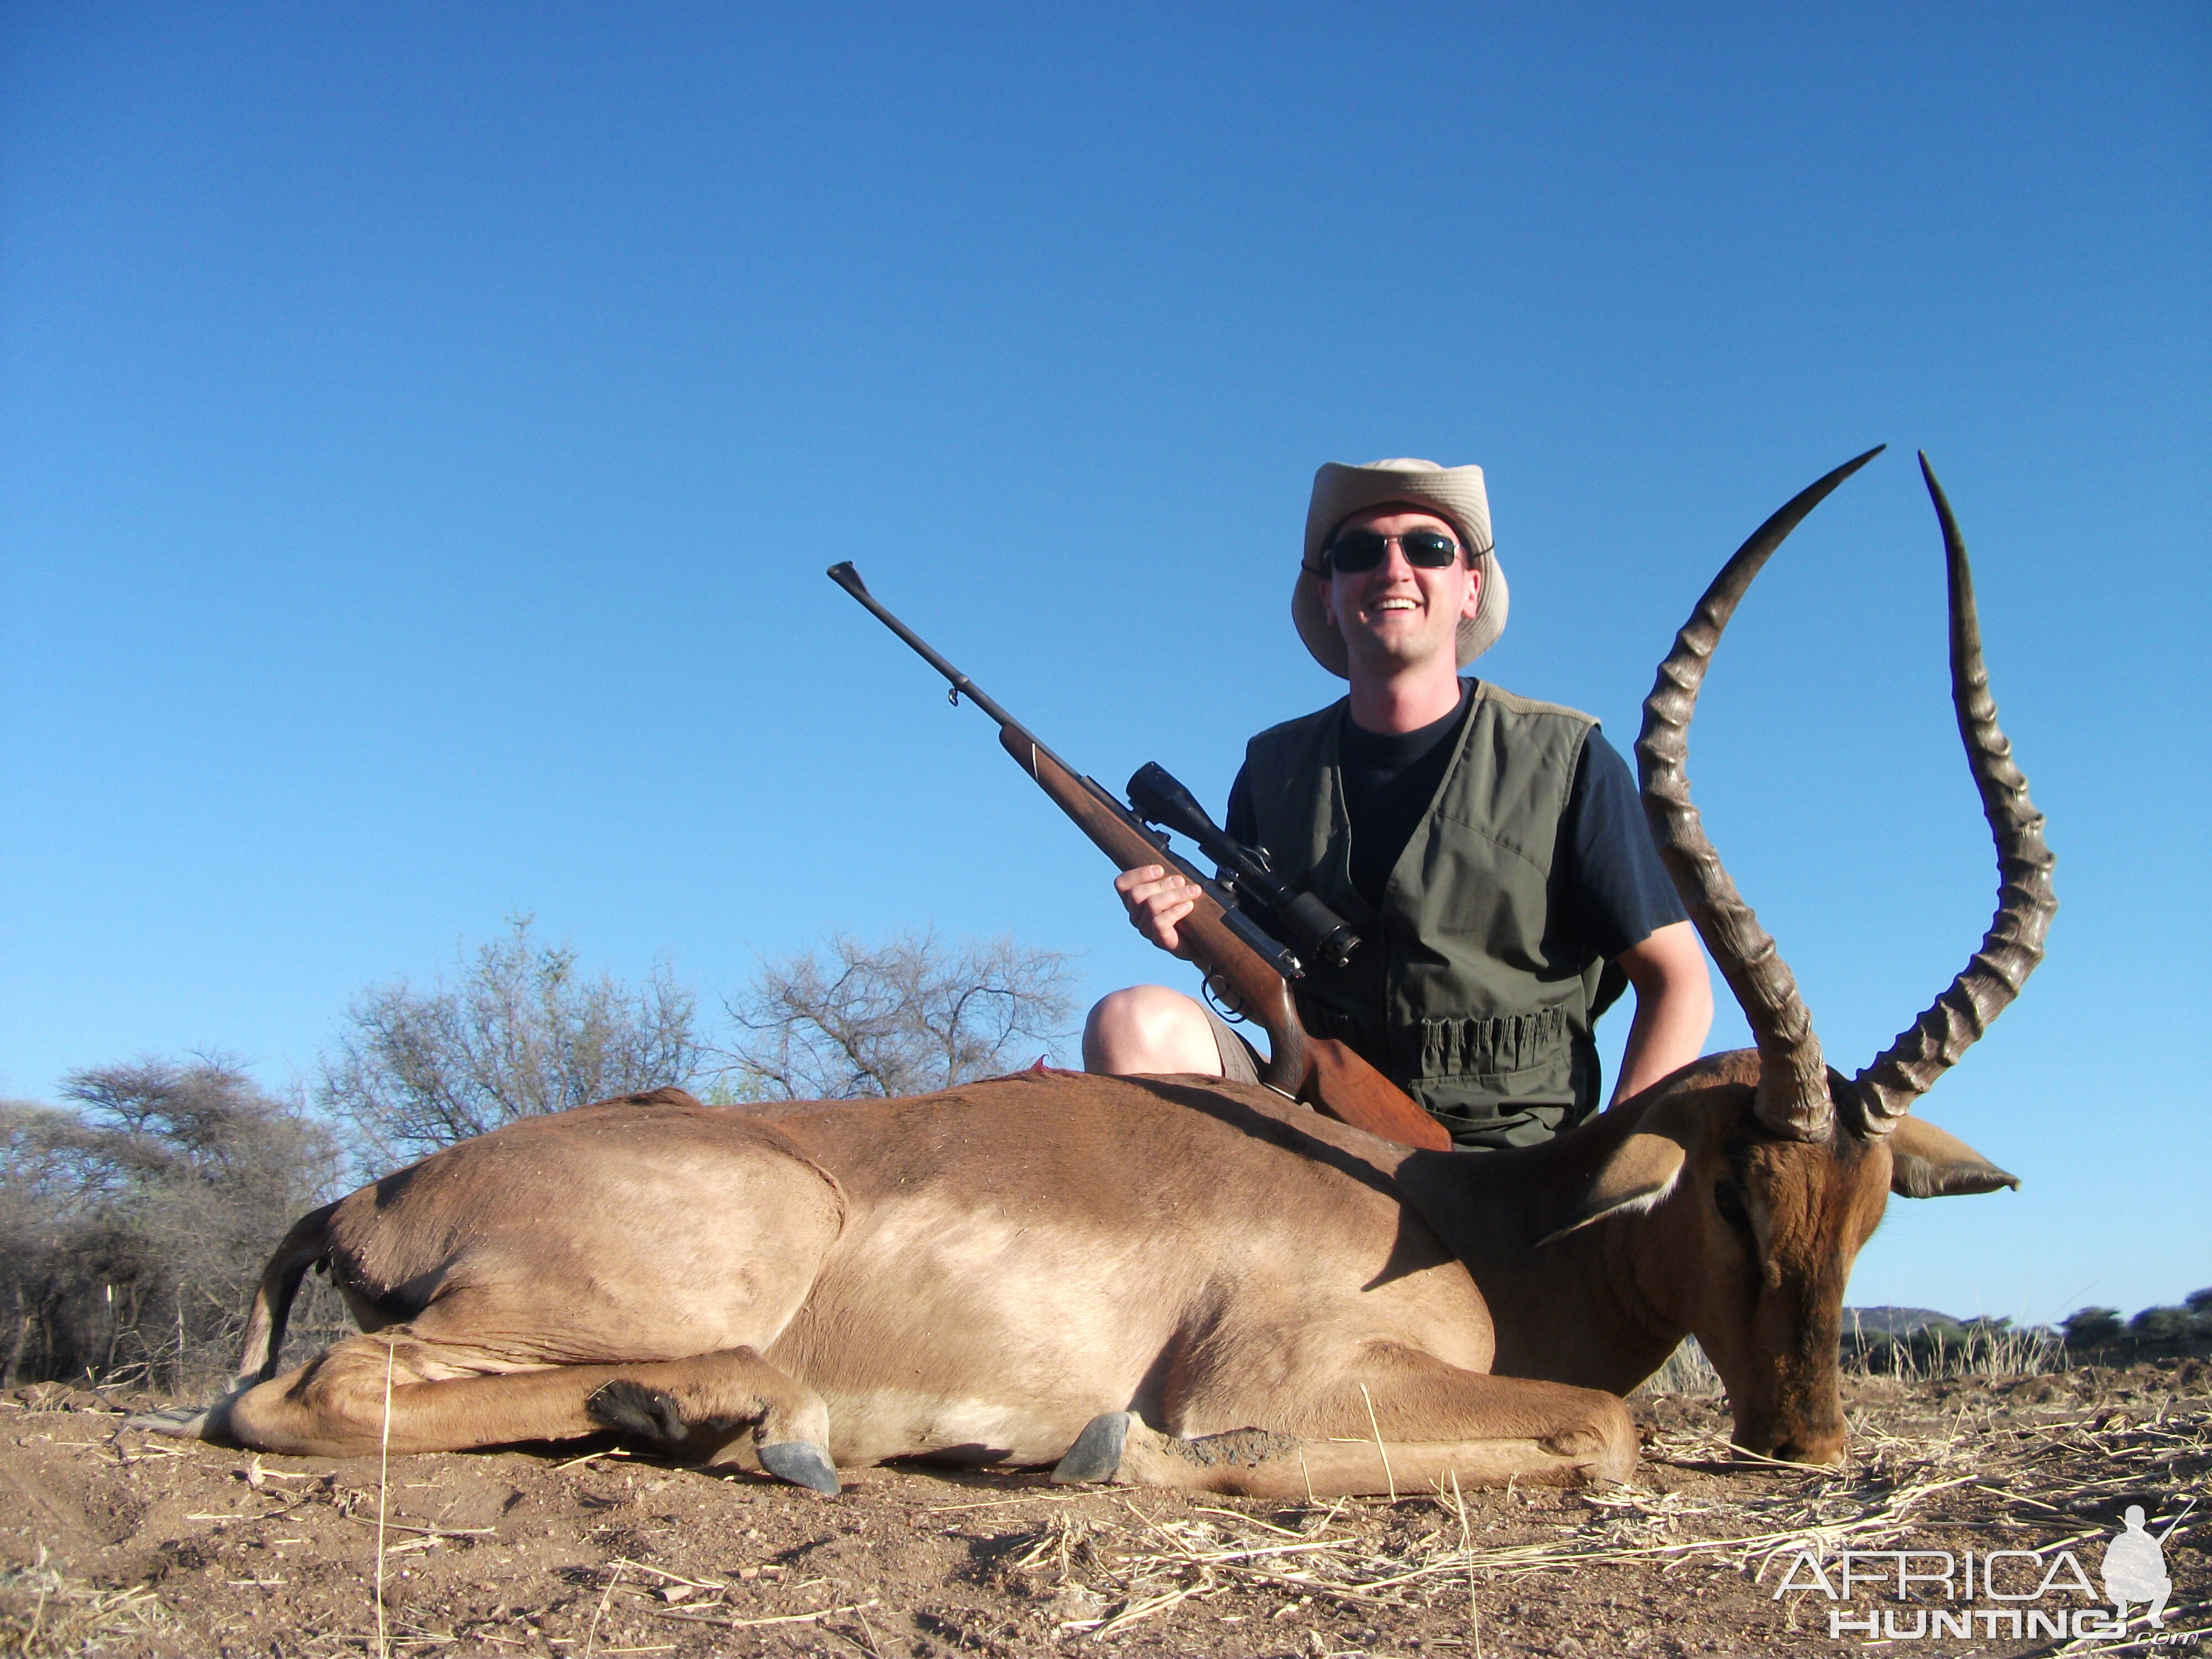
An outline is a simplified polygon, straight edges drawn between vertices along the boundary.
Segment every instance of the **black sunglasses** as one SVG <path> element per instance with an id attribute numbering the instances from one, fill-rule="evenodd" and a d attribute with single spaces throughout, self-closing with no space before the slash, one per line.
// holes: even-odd
<path id="1" fill-rule="evenodd" d="M 1440 532 L 1418 530 L 1389 537 L 1368 529 L 1346 532 L 1322 552 L 1324 566 L 1341 574 L 1360 574 L 1373 570 L 1382 563 L 1392 542 L 1398 543 L 1408 564 L 1421 568 L 1443 568 L 1452 564 L 1461 553 L 1458 543 Z"/>

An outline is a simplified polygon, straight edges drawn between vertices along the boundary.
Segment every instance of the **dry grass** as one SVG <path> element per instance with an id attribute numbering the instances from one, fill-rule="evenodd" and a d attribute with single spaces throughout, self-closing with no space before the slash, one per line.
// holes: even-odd
<path id="1" fill-rule="evenodd" d="M 1846 1376 L 1884 1376 L 1911 1383 L 1964 1377 L 2002 1378 L 2048 1374 L 2067 1368 L 2068 1354 L 2063 1340 L 2049 1328 L 1976 1326 L 1960 1329 L 1957 1340 L 1941 1332 L 1918 1342 L 1905 1340 L 1876 1346 L 1856 1332 L 1847 1332 L 1840 1368 Z M 1720 1376 L 1694 1338 L 1686 1338 L 1657 1372 L 1632 1392 L 1632 1398 L 1673 1394 L 1703 1398 L 1722 1398 L 1726 1391 Z"/>
<path id="2" fill-rule="evenodd" d="M 1650 1429 L 1636 1483 L 1601 1492 L 1399 1492 L 1396 1499 L 1247 1501 L 1146 1491 L 1067 1491 L 1025 1479 L 873 1473 L 836 1502 L 603 1449 L 554 1462 L 514 1454 L 341 1471 L 264 1467 L 260 1460 L 134 1445 L 126 1474 L 90 1417 L 37 1413 L 53 1433 L 15 1436 L 17 1463 L 85 1509 L 129 1486 L 164 1506 L 109 1562 L 40 1560 L 0 1577 L 0 1656 L 105 1652 L 136 1659 L 282 1648 L 305 1659 L 369 1659 L 378 1640 L 359 1598 L 374 1591 L 379 1494 L 416 1506 L 386 1516 L 386 1649 L 392 1655 L 854 1652 L 876 1658 L 949 1646 L 998 1658 L 1145 1647 L 1193 1655 L 1414 1653 L 1692 1655 L 1723 1643 L 1808 1643 L 1827 1622 L 1796 1590 L 1773 1596 L 1797 1552 L 1887 1548 L 2075 1551 L 2092 1571 L 2126 1504 L 2142 1503 L 2166 1541 L 2179 1599 L 2167 1613 L 2167 1640 L 2205 1626 L 2204 1504 L 2188 1504 L 2212 1477 L 2212 1404 L 2201 1362 L 1990 1381 L 1976 1376 L 1911 1384 L 1888 1375 L 1846 1379 L 1854 1454 L 1840 1471 L 1743 1463 L 1729 1454 L 1725 1407 L 1711 1393 L 1648 1396 L 1636 1409 Z M 161 1591 L 98 1589 L 89 1574 L 137 1574 L 146 1542 L 179 1540 Z"/>
<path id="3" fill-rule="evenodd" d="M 1725 1388 L 1718 1374 L 1695 1338 L 1686 1338 L 1656 1373 L 1632 1392 L 1630 1398 L 1647 1398 L 1667 1395 L 1679 1395 L 1698 1398 L 1720 1398 L 1725 1395 Z"/>
<path id="4" fill-rule="evenodd" d="M 1844 1330 L 1842 1366 L 1847 1375 L 1893 1376 L 1908 1382 L 1970 1376 L 1995 1378 L 2045 1374 L 2066 1368 L 2070 1359 L 2063 1337 L 2053 1329 L 1975 1322 L 1964 1325 L 1932 1326 L 1901 1337 L 1887 1338 L 1863 1332 L 1853 1323 Z"/>
<path id="5" fill-rule="evenodd" d="M 2062 1417 L 2033 1435 L 1961 1413 L 1936 1431 L 1911 1434 L 1854 1423 L 1855 1456 L 1840 1472 L 1776 1464 L 1697 1497 L 1640 1486 L 1536 1500 L 1561 1507 L 1549 1538 L 1487 1542 L 1470 1530 L 1461 1496 L 1449 1488 L 1420 1498 L 1338 1500 L 1266 1519 L 1230 1510 L 1201 1509 L 1205 1520 L 1150 1513 L 1144 1494 L 1122 1497 L 1115 1519 L 1056 1512 L 1009 1554 L 1002 1571 L 1036 1593 L 1058 1589 L 1061 1636 L 1104 1639 L 1188 1602 L 1261 1591 L 1279 1618 L 1316 1600 L 1366 1611 L 1450 1607 L 1478 1628 L 1480 1595 L 1533 1575 L 1571 1573 L 1602 1564 L 1642 1564 L 1668 1574 L 1696 1561 L 1733 1569 L 1755 1585 L 1784 1570 L 1797 1553 L 1897 1547 L 1910 1535 L 1947 1534 L 2048 1552 L 2109 1537 L 2116 1505 L 2127 1499 L 2151 1505 L 2154 1533 L 2177 1521 L 2171 1542 L 2195 1531 L 2186 1490 L 2212 1473 L 2212 1412 L 2200 1397 L 2138 1421 L 2109 1409 Z M 1657 1436 L 1645 1452 L 1650 1463 L 1698 1470 L 1741 1465 L 1722 1437 L 1704 1431 Z M 2168 1612 L 2169 1633 L 2194 1627 L 2203 1608 L 2179 1606 Z"/>
<path id="6" fill-rule="evenodd" d="M 85 1581 L 68 1577 L 51 1565 L 43 1546 L 30 1565 L 0 1567 L 0 1651 L 25 1659 L 42 1659 L 46 1656 L 94 1654 L 137 1644 L 163 1628 L 169 1618 L 150 1585 L 104 1590 Z"/>

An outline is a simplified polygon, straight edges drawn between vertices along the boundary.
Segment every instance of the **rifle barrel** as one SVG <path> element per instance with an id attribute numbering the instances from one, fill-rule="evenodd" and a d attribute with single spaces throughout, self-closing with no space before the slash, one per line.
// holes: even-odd
<path id="1" fill-rule="evenodd" d="M 1073 770 L 960 671 L 873 598 L 851 562 L 842 562 L 829 568 L 826 574 L 866 608 L 950 683 L 955 696 L 963 696 L 1004 729 L 1016 732 L 1068 772 Z"/>
<path id="2" fill-rule="evenodd" d="M 1310 1038 L 1300 1023 L 1290 982 L 1303 973 L 1299 958 L 1237 910 L 1231 895 L 1166 847 L 1138 817 L 1093 780 L 1075 771 L 872 597 L 853 565 L 847 561 L 829 568 L 827 574 L 951 683 L 956 701 L 963 693 L 1000 726 L 1000 744 L 1116 866 L 1125 869 L 1155 862 L 1176 868 L 1200 888 L 1200 898 L 1181 927 L 1194 945 L 1194 958 L 1211 984 L 1218 981 L 1268 1034 L 1272 1049 L 1261 1081 L 1292 1099 L 1311 1082 L 1314 1103 L 1330 1115 L 1405 1146 L 1447 1150 L 1449 1134 L 1412 1099 L 1342 1042 Z"/>

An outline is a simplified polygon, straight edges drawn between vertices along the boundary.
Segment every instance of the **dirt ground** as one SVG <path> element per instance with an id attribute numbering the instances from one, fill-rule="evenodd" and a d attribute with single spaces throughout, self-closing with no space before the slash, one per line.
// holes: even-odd
<path id="1" fill-rule="evenodd" d="M 122 1431 L 118 1401 L 45 1384 L 0 1400 L 0 1654 L 167 1656 L 421 1655 L 914 1656 L 1133 1652 L 1213 1656 L 1666 1655 L 1850 1651 L 1867 1638 L 1828 1635 L 1830 1601 L 1800 1580 L 1777 1597 L 1800 1549 L 2072 1550 L 2093 1576 L 2128 1504 L 2142 1503 L 2164 1541 L 2174 1594 L 2159 1646 L 2187 1647 L 2205 1625 L 2212 1565 L 2200 1540 L 2212 1455 L 2212 1384 L 2199 1361 L 1998 1380 L 1847 1382 L 1856 1452 L 1841 1474 L 1721 1468 L 1727 1419 L 1718 1400 L 1669 1395 L 1635 1401 L 1649 1439 L 1638 1482 L 1623 1491 L 1438 1493 L 1288 1504 L 1132 1490 L 1055 1490 L 1037 1473 L 989 1476 L 899 1468 L 850 1471 L 839 1498 L 631 1456 L 612 1441 L 393 1459 L 380 1492 L 377 1462 L 263 1457 Z M 1881 1641 L 1883 1650 L 1921 1654 L 2156 1651 L 2140 1622 L 2122 1638 L 2013 1639 L 1996 1620 L 1990 1638 Z M 1848 1613 L 1918 1608 L 1861 1587 Z M 380 1497 L 383 1630 L 377 1619 Z"/>

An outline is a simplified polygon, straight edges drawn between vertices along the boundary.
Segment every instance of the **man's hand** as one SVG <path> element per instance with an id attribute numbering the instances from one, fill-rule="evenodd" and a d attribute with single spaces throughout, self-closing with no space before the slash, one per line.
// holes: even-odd
<path id="1" fill-rule="evenodd" d="M 1133 926 L 1152 944 L 1182 959 L 1190 959 L 1176 927 L 1192 912 L 1201 890 L 1196 884 L 1158 865 L 1150 865 L 1125 872 L 1115 878 L 1115 887 L 1127 910 Z"/>

